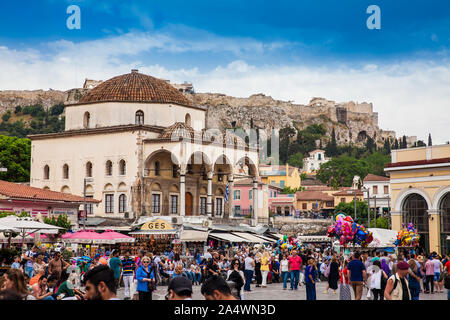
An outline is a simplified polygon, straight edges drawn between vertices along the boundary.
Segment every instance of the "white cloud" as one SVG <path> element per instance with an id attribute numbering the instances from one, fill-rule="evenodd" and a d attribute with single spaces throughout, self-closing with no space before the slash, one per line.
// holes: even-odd
<path id="1" fill-rule="evenodd" d="M 375 111 L 379 113 L 379 124 L 382 129 L 396 131 L 398 135 L 417 135 L 419 139 L 426 139 L 430 131 L 435 144 L 450 140 L 448 135 L 450 123 L 450 63 L 446 60 L 440 64 L 424 61 L 417 61 L 387 64 L 370 63 L 357 67 L 347 65 L 319 66 L 304 65 L 288 66 L 278 63 L 258 67 L 248 63 L 240 54 L 251 52 L 259 53 L 291 45 L 287 43 L 263 43 L 250 39 L 225 38 L 202 32 L 198 38 L 183 35 L 192 33 L 187 27 L 182 32 L 183 36 L 175 38 L 169 29 L 164 33 L 130 33 L 98 40 L 75 43 L 64 40 L 49 43 L 44 52 L 35 49 L 15 50 L 0 45 L 0 90 L 13 89 L 67 89 L 81 86 L 85 78 L 104 80 L 139 66 L 139 71 L 175 82 L 192 81 L 197 92 L 217 92 L 243 97 L 256 93 L 263 93 L 276 99 L 289 100 L 305 104 L 313 97 L 317 96 L 341 102 L 350 100 L 372 102 Z M 201 65 L 192 68 L 170 69 L 154 62 L 148 62 L 142 57 L 155 50 L 161 52 L 179 53 L 182 58 L 184 53 L 200 52 L 207 53 L 227 53 L 238 58 L 231 63 L 214 67 L 207 70 Z"/>

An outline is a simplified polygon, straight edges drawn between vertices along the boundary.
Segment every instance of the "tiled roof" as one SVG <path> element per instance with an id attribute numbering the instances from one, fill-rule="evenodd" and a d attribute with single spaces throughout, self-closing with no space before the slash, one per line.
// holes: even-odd
<path id="1" fill-rule="evenodd" d="M 372 174 L 368 174 L 364 179 L 363 181 L 365 182 L 370 181 L 389 181 L 390 179 L 390 178 L 382 176 Z"/>
<path id="2" fill-rule="evenodd" d="M 19 199 L 26 199 L 42 201 L 50 201 L 77 202 L 81 203 L 85 200 L 83 197 L 77 196 L 70 194 L 58 192 L 32 187 L 26 185 L 15 183 L 0 180 L 0 194 L 10 198 Z M 90 198 L 86 198 L 86 202 L 97 203 L 101 201 Z"/>
<path id="3" fill-rule="evenodd" d="M 354 196 L 354 189 L 348 188 L 350 187 L 346 187 L 335 193 L 333 193 L 333 196 Z M 358 196 L 362 196 L 365 194 L 360 190 L 356 190 L 356 195 Z M 346 192 L 349 191 L 349 193 Z M 351 194 L 350 192 L 351 190 Z"/>
<path id="4" fill-rule="evenodd" d="M 307 192 L 308 191 L 330 191 L 334 190 L 332 188 L 325 185 L 321 186 L 308 186 L 305 188 Z M 303 184 L 302 185 L 303 187 Z"/>
<path id="5" fill-rule="evenodd" d="M 427 160 L 407 161 L 392 163 L 387 164 L 385 168 L 401 167 L 406 166 L 425 165 L 434 164 L 446 163 L 450 163 L 450 158 L 439 158 L 437 159 Z"/>
<path id="6" fill-rule="evenodd" d="M 101 102 L 142 102 L 165 103 L 173 103 L 186 106 L 193 106 L 192 102 L 187 99 L 186 97 L 170 84 L 160 79 L 133 71 L 131 73 L 120 75 L 103 82 L 91 90 L 79 100 L 78 104 Z"/>
<path id="7" fill-rule="evenodd" d="M 308 201 L 315 200 L 328 201 L 332 201 L 335 199 L 332 197 L 325 193 L 317 191 L 298 191 L 300 192 L 296 192 L 296 195 L 297 201 Z"/>

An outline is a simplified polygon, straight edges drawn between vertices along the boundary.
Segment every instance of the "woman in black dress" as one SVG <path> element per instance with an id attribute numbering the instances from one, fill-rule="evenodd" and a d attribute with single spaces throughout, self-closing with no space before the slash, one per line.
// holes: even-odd
<path id="1" fill-rule="evenodd" d="M 336 293 L 337 288 L 338 290 L 339 270 L 339 264 L 337 260 L 336 256 L 333 256 L 332 260 L 330 264 L 330 270 L 329 274 L 328 279 L 329 288 L 333 290 L 333 293 L 337 294 Z"/>

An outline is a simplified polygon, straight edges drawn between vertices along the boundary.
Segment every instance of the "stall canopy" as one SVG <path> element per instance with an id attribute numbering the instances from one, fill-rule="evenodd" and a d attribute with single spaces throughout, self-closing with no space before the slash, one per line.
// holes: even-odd
<path id="1" fill-rule="evenodd" d="M 215 238 L 219 240 L 230 242 L 250 242 L 246 239 L 241 237 L 239 237 L 230 233 L 211 233 L 210 232 L 209 237 Z"/>
<path id="2" fill-rule="evenodd" d="M 103 243 L 100 241 L 104 240 L 111 241 L 107 243 L 113 242 L 114 244 L 119 243 L 126 243 L 135 242 L 135 238 L 116 232 L 112 230 L 105 230 L 105 232 L 104 232 L 99 235 L 101 239 L 97 240 L 94 240 L 93 243 Z"/>
<path id="3" fill-rule="evenodd" d="M 156 234 L 177 234 L 179 230 L 175 228 L 169 223 L 168 222 L 161 219 L 157 219 L 145 223 L 142 225 L 138 231 L 134 231 L 129 233 L 131 235 L 135 235 Z"/>
<path id="4" fill-rule="evenodd" d="M 371 248 L 378 247 L 395 247 L 394 243 L 397 238 L 397 231 L 388 229 L 376 228 L 369 228 L 368 231 L 372 232 L 373 237 L 373 241 L 367 246 Z"/>
<path id="5" fill-rule="evenodd" d="M 183 242 L 206 242 L 208 237 L 209 232 L 208 231 L 190 230 L 184 230 L 181 234 L 180 241 Z"/>
<path id="6" fill-rule="evenodd" d="M 61 237 L 63 241 L 63 242 L 74 243 L 84 243 L 89 244 L 94 243 L 94 239 L 96 243 L 108 243 L 113 244 L 114 242 L 104 239 L 100 234 L 95 232 L 92 230 L 81 230 L 74 233 L 66 233 Z"/>
<path id="7" fill-rule="evenodd" d="M 249 233 L 237 232 L 233 232 L 233 234 L 238 236 L 247 240 L 247 242 L 258 243 L 276 242 L 276 241 L 271 239 L 265 238 L 265 239 L 261 236 L 259 236 L 253 235 Z"/>

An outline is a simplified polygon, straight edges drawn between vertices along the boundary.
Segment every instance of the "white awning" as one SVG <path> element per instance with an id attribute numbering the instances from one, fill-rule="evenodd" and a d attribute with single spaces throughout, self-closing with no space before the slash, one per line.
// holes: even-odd
<path id="1" fill-rule="evenodd" d="M 265 238 L 262 237 L 264 236 L 258 236 L 248 233 L 238 232 L 234 232 L 232 233 L 249 241 L 249 242 L 256 243 L 277 242 L 276 241 L 276 240 Z"/>
<path id="2" fill-rule="evenodd" d="M 183 242 L 206 242 L 208 237 L 209 232 L 208 231 L 188 230 L 184 230 L 181 234 L 180 241 Z"/>
<path id="3" fill-rule="evenodd" d="M 263 242 L 270 242 L 274 243 L 278 241 L 274 239 L 266 236 L 257 234 L 258 235 L 253 235 L 255 236 L 264 239 L 262 240 L 266 240 Z"/>
<path id="4" fill-rule="evenodd" d="M 229 242 L 249 242 L 248 240 L 237 236 L 230 233 L 210 233 L 209 236 L 217 239 L 222 240 Z"/>

